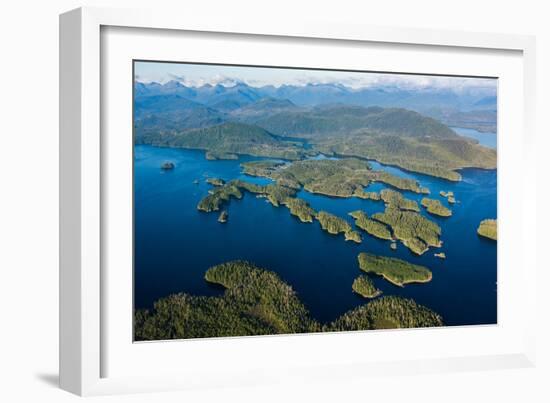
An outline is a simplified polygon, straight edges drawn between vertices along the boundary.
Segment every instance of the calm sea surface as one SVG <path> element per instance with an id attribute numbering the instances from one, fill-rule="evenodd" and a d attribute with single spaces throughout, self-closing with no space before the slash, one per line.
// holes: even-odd
<path id="1" fill-rule="evenodd" d="M 466 137 L 477 139 L 480 144 L 490 148 L 497 149 L 497 137 L 496 133 L 487 132 L 487 133 L 480 132 L 473 129 L 452 127 L 451 129 L 461 136 Z"/>
<path id="2" fill-rule="evenodd" d="M 209 285 L 204 279 L 204 272 L 213 265 L 235 259 L 245 259 L 279 274 L 282 279 L 291 285 L 316 319 L 329 322 L 343 313 L 367 301 L 351 291 L 353 279 L 360 274 L 356 256 L 362 251 L 382 255 L 393 256 L 426 266 L 433 271 L 431 283 L 397 287 L 380 278 L 374 278 L 375 283 L 385 294 L 409 297 L 441 314 L 447 325 L 488 324 L 497 323 L 497 243 L 478 237 L 476 230 L 481 219 L 496 217 L 496 201 L 497 171 L 470 169 L 462 170 L 463 181 L 454 183 L 373 163 L 375 169 L 383 169 L 400 176 L 416 179 L 431 190 L 432 197 L 437 198 L 440 190 L 453 191 L 458 203 L 452 207 L 453 216 L 449 218 L 429 217 L 442 227 L 443 246 L 417 257 L 399 243 L 396 251 L 390 250 L 389 243 L 364 234 L 362 244 L 345 242 L 343 236 L 332 236 L 321 230 L 318 222 L 306 224 L 291 216 L 285 207 L 275 208 L 265 200 L 246 193 L 242 200 L 232 200 L 227 206 L 229 221 L 224 224 L 217 223 L 218 213 L 200 213 L 195 206 L 211 187 L 204 181 L 208 177 L 219 177 L 227 180 L 238 178 L 265 185 L 270 180 L 244 176 L 240 171 L 240 162 L 260 159 L 253 157 L 242 157 L 237 161 L 207 161 L 202 151 L 135 146 L 135 304 L 137 308 L 151 307 L 155 300 L 173 293 L 182 292 L 198 295 L 221 295 L 220 288 Z M 354 198 L 338 199 L 302 192 L 298 195 L 305 199 L 317 210 L 325 210 L 353 222 L 348 213 L 359 208 L 370 214 L 384 210 L 383 203 Z M 166 160 L 174 161 L 175 170 L 163 172 L 159 167 Z M 421 195 L 404 191 L 406 197 L 420 201 Z M 442 250 L 448 259 L 442 260 L 432 255 Z M 366 189 L 379 191 L 384 185 L 375 184 Z"/>

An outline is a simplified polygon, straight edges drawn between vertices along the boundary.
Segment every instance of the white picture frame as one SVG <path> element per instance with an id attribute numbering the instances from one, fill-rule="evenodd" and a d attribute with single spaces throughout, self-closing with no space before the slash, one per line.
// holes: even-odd
<path id="1" fill-rule="evenodd" d="M 534 329 L 536 261 L 533 253 L 527 253 L 529 234 L 535 232 L 536 219 L 525 198 L 525 190 L 534 188 L 534 143 L 535 43 L 533 37 L 513 35 L 358 26 L 326 23 L 291 25 L 281 25 L 275 22 L 229 19 L 219 21 L 193 18 L 193 16 L 146 10 L 122 10 L 95 8 L 80 8 L 60 16 L 60 384 L 63 389 L 82 395 L 145 392 L 186 388 L 237 385 L 241 386 L 269 382 L 292 382 L 298 379 L 335 379 L 384 373 L 391 374 L 533 366 L 535 361 Z M 519 150 L 523 165 L 513 178 L 511 169 L 505 180 L 521 180 L 522 186 L 517 195 L 508 197 L 513 209 L 507 212 L 516 219 L 508 226 L 499 224 L 499 238 L 503 232 L 518 245 L 512 256 L 522 267 L 517 273 L 506 274 L 504 287 L 514 291 L 514 282 L 521 297 L 517 310 L 523 319 L 501 322 L 499 327 L 482 329 L 476 333 L 470 329 L 454 329 L 451 337 L 468 340 L 468 345 L 479 344 L 477 349 L 452 350 L 441 344 L 444 336 L 439 329 L 378 333 L 368 336 L 363 332 L 341 334 L 219 339 L 214 342 L 191 341 L 167 343 L 153 354 L 157 357 L 182 354 L 187 345 L 187 359 L 184 364 L 163 362 L 168 370 L 157 373 L 130 371 L 122 366 L 116 371 L 108 370 L 105 363 L 108 357 L 124 348 L 112 342 L 105 327 L 109 325 L 110 305 L 106 303 L 108 294 L 105 254 L 103 230 L 105 226 L 104 201 L 109 172 L 106 167 L 108 141 L 102 141 L 101 133 L 107 131 L 102 94 L 108 92 L 102 79 L 105 54 L 102 33 L 110 27 L 155 30 L 161 32 L 250 36 L 258 40 L 288 40 L 299 43 L 311 40 L 331 41 L 332 45 L 374 43 L 378 46 L 396 45 L 440 49 L 466 49 L 479 54 L 486 52 L 514 52 L 522 72 L 516 88 L 520 90 L 521 115 L 515 123 L 519 129 L 507 147 Z M 329 353 L 323 358 L 316 357 L 308 348 L 321 340 L 326 350 L 343 343 L 351 346 L 367 337 L 378 341 L 382 338 L 419 340 L 441 346 L 432 353 L 397 357 L 356 357 L 352 360 L 340 361 Z M 199 356 L 190 352 L 215 350 L 219 354 L 228 349 L 238 352 L 249 350 L 256 357 L 267 349 L 277 352 L 277 348 L 284 348 L 287 343 L 303 353 L 285 361 L 270 356 L 262 366 L 251 358 L 209 371 L 208 365 L 198 368 Z M 499 339 L 498 349 L 484 351 L 483 337 L 488 341 Z M 499 153 L 499 173 L 503 162 Z M 128 355 L 118 357 L 131 362 Z M 499 258 L 502 245 L 499 239 Z"/>

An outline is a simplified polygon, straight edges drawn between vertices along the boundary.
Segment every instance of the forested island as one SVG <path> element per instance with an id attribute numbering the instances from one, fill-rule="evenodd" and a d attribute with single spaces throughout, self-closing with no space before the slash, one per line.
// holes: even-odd
<path id="1" fill-rule="evenodd" d="M 164 170 L 171 170 L 175 168 L 175 164 L 174 163 L 170 161 L 167 161 L 161 164 L 161 169 Z"/>
<path id="2" fill-rule="evenodd" d="M 381 290 L 377 289 L 371 279 L 366 275 L 361 275 L 355 279 L 352 285 L 352 290 L 358 294 L 365 298 L 374 298 L 382 294 Z"/>
<path id="3" fill-rule="evenodd" d="M 452 211 L 446 207 L 442 205 L 442 204 L 439 200 L 427 198 L 423 198 L 421 201 L 421 205 L 427 209 L 428 213 L 442 217 L 449 217 L 452 215 Z"/>
<path id="4" fill-rule="evenodd" d="M 359 232 L 355 231 L 347 221 L 341 218 L 324 211 L 317 212 L 309 206 L 305 200 L 295 197 L 296 193 L 295 189 L 277 184 L 259 185 L 240 180 L 233 180 L 223 184 L 215 179 L 214 182 L 219 185 L 213 189 L 198 204 L 197 209 L 204 212 L 209 212 L 218 211 L 224 203 L 228 202 L 232 198 L 241 199 L 243 190 L 266 198 L 275 207 L 286 206 L 292 215 L 297 217 L 301 222 L 310 223 L 315 219 L 320 223 L 322 229 L 330 234 L 337 235 L 343 233 L 346 241 L 352 241 L 361 244 L 362 238 Z"/>
<path id="5" fill-rule="evenodd" d="M 330 323 L 321 323 L 312 318 L 307 309 L 298 298 L 294 290 L 274 273 L 244 261 L 232 261 L 212 267 L 206 271 L 205 280 L 222 286 L 226 289 L 222 296 L 210 297 L 185 294 L 174 294 L 156 301 L 152 310 L 136 310 L 134 317 L 134 332 L 136 341 L 238 336 L 379 329 L 392 328 L 436 327 L 443 325 L 443 320 L 439 315 L 409 299 L 393 296 L 379 298 L 346 313 Z"/>
<path id="6" fill-rule="evenodd" d="M 297 192 L 302 183 L 294 184 L 295 174 L 291 172 L 292 180 L 286 171 L 293 171 L 293 164 L 284 164 L 284 174 L 285 180 L 265 185 L 259 185 L 241 180 L 232 180 L 226 183 L 217 178 L 211 178 L 208 182 L 216 186 L 197 205 L 198 210 L 206 212 L 218 211 L 223 203 L 227 202 L 232 198 L 238 199 L 242 198 L 242 192 L 247 191 L 268 199 L 273 206 L 278 207 L 282 205 L 287 207 L 292 215 L 297 217 L 301 222 L 310 223 L 315 219 L 320 223 L 322 229 L 333 235 L 343 233 L 346 240 L 358 243 L 362 242 L 361 234 L 352 228 L 350 224 L 344 219 L 324 211 L 316 212 L 306 201 L 296 197 Z M 372 236 L 382 239 L 391 240 L 398 239 L 413 252 L 420 255 L 427 251 L 431 247 L 440 247 L 441 228 L 435 223 L 419 214 L 418 204 L 413 200 L 408 199 L 396 190 L 384 189 L 380 193 L 380 198 L 386 205 L 384 212 L 375 213 L 369 218 L 363 211 L 356 211 L 349 213 L 355 220 L 355 225 Z M 279 177 L 279 163 L 261 161 L 258 165 L 254 162 L 244 164 L 244 170 L 252 170 L 259 175 L 272 178 Z M 321 164 L 321 172 L 331 166 L 337 171 L 343 166 L 336 164 Z M 315 174 L 316 181 L 322 181 L 322 173 Z M 344 189 L 345 185 L 341 183 L 335 182 L 334 186 Z M 346 161 L 354 166 L 357 162 L 363 165 L 363 161 Z M 304 171 L 310 172 L 311 167 L 308 163 Z M 423 198 L 423 206 L 430 199 Z M 440 214 L 444 214 L 443 210 L 437 210 Z M 355 195 L 353 191 L 347 195 Z M 447 209 L 441 205 L 439 209 Z"/>
<path id="7" fill-rule="evenodd" d="M 493 219 L 486 219 L 482 221 L 481 222 L 477 230 L 478 235 L 497 241 L 497 220 Z"/>
<path id="8" fill-rule="evenodd" d="M 223 223 L 227 222 L 228 218 L 228 214 L 225 210 L 221 212 L 218 218 L 218 222 Z"/>
<path id="9" fill-rule="evenodd" d="M 411 211 L 403 211 L 390 205 L 385 210 L 383 213 L 376 213 L 371 217 L 375 220 L 385 224 L 390 227 L 395 238 L 401 240 L 403 244 L 416 254 L 420 255 L 427 251 L 430 247 L 439 247 L 443 244 L 440 239 L 441 229 L 437 224 L 424 217 L 417 212 Z"/>
<path id="10" fill-rule="evenodd" d="M 388 281 L 395 285 L 402 287 L 406 284 L 413 283 L 422 283 L 429 282 L 432 278 L 432 274 L 430 270 L 422 266 L 412 264 L 400 259 L 374 255 L 367 253 L 360 253 L 358 257 L 359 265 L 361 270 L 367 273 L 374 273 L 383 277 Z"/>
<path id="11" fill-rule="evenodd" d="M 453 192 L 451 191 L 446 192 L 444 191 L 440 191 L 440 195 L 445 198 L 447 198 L 447 202 L 450 204 L 455 204 L 456 202 L 455 196 Z"/>

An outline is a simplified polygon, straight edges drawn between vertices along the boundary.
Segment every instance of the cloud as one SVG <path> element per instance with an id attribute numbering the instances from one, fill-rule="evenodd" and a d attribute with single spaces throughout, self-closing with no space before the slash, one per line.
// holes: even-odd
<path id="1" fill-rule="evenodd" d="M 310 84 L 325 84 L 340 85 L 357 90 L 367 88 L 380 88 L 389 91 L 402 90 L 415 90 L 428 91 L 446 89 L 460 94 L 466 93 L 496 94 L 496 80 L 479 78 L 384 73 L 329 71 L 248 67 L 204 65 L 194 65 L 159 63 L 147 63 L 145 70 L 136 70 L 136 80 L 144 82 L 156 81 L 162 83 L 174 80 L 191 87 L 200 87 L 206 84 L 230 87 L 240 83 L 245 83 L 254 87 L 259 87 L 270 85 L 277 87 L 284 85 L 304 86 Z"/>
<path id="2" fill-rule="evenodd" d="M 185 82 L 185 77 L 184 75 L 180 75 L 172 73 L 168 73 L 168 78 L 169 76 L 170 80 L 174 80 L 183 83 Z"/>
<path id="3" fill-rule="evenodd" d="M 182 75 L 172 73 L 168 73 L 167 76 L 169 78 L 159 81 L 162 83 L 173 80 L 177 81 L 184 85 L 192 87 L 199 87 L 207 84 L 212 85 L 222 85 L 226 87 L 231 87 L 236 85 L 240 83 L 246 83 L 252 85 L 251 83 L 248 83 L 244 80 L 240 78 L 221 74 L 217 74 L 210 76 L 201 76 L 192 78 Z"/>
<path id="4" fill-rule="evenodd" d="M 328 75 L 324 77 L 302 77 L 295 82 L 300 85 L 313 84 L 339 84 L 353 89 L 376 88 L 413 90 L 449 89 L 459 92 L 475 89 L 494 89 L 496 83 L 494 79 L 489 79 L 462 77 L 452 77 L 404 74 L 380 73 L 350 73 L 350 75 L 337 77 Z"/>

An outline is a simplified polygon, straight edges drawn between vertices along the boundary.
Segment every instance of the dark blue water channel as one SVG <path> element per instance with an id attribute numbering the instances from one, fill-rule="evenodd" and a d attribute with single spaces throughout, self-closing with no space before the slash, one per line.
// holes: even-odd
<path id="1" fill-rule="evenodd" d="M 245 177 L 240 170 L 240 162 L 259 159 L 254 157 L 242 157 L 237 161 L 207 161 L 202 151 L 135 146 L 135 206 L 135 308 L 151 307 L 155 300 L 173 293 L 184 292 L 196 295 L 220 295 L 223 291 L 204 281 L 204 272 L 213 265 L 235 259 L 244 259 L 275 272 L 294 289 L 315 318 L 321 321 L 331 321 L 343 313 L 368 301 L 351 292 L 353 279 L 360 274 L 356 256 L 362 251 L 387 256 L 393 256 L 426 266 L 434 273 L 430 283 L 397 287 L 380 278 L 374 279 L 376 285 L 387 295 L 398 295 L 411 298 L 441 314 L 447 325 L 493 324 L 497 318 L 497 247 L 495 242 L 478 237 L 476 230 L 481 219 L 497 217 L 497 173 L 492 170 L 466 169 L 462 171 L 463 181 L 455 183 L 373 163 L 374 169 L 383 169 L 399 176 L 413 178 L 431 190 L 431 197 L 440 199 L 439 190 L 453 191 L 458 203 L 452 207 L 453 215 L 449 218 L 429 217 L 442 227 L 443 248 L 431 249 L 422 256 L 415 256 L 399 242 L 396 252 L 390 249 L 389 242 L 376 239 L 363 232 L 363 243 L 345 242 L 343 236 L 332 236 L 321 230 L 318 222 L 306 224 L 291 216 L 287 208 L 275 208 L 264 199 L 246 193 L 242 200 L 232 200 L 227 206 L 229 221 L 224 224 L 217 223 L 218 213 L 200 213 L 195 206 L 211 187 L 204 180 L 208 177 L 219 177 L 227 180 L 239 178 L 258 183 L 268 183 L 268 179 Z M 314 209 L 327 211 L 353 222 L 348 213 L 359 208 L 370 214 L 384 210 L 384 203 L 354 198 L 332 198 L 301 191 L 299 196 L 307 200 Z M 159 166 L 166 160 L 174 161 L 176 168 L 170 171 L 162 171 Z M 404 191 L 406 197 L 420 201 L 422 195 Z M 444 261 L 433 256 L 441 250 L 448 256 Z M 385 186 L 376 183 L 366 189 L 378 191 Z"/>

